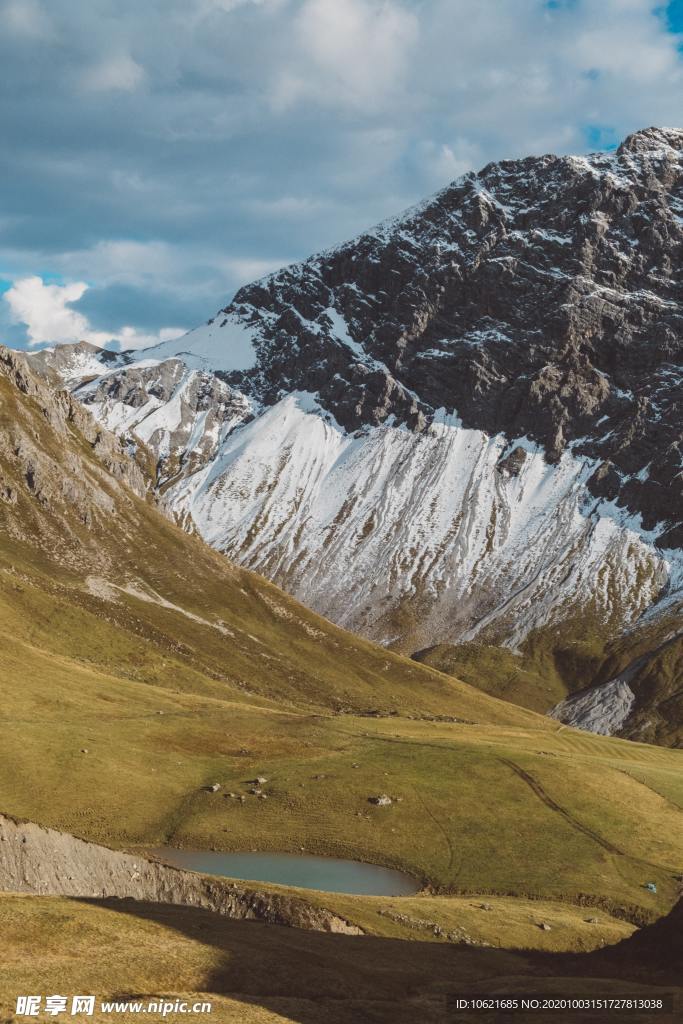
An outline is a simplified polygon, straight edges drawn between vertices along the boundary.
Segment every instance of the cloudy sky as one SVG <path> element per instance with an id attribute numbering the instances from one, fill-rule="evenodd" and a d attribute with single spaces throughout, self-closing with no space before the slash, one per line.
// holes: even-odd
<path id="1" fill-rule="evenodd" d="M 615 0 L 0 0 L 0 340 L 22 346 L 87 338 L 101 344 L 140 346 L 193 327 L 225 304 L 240 284 L 352 235 L 492 159 L 547 152 L 579 152 L 610 147 L 631 130 L 654 124 L 680 126 L 683 107 L 683 1 Z"/>

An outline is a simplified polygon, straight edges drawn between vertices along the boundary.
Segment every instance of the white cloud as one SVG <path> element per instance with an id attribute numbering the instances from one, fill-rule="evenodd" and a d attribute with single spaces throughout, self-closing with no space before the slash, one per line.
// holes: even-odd
<path id="1" fill-rule="evenodd" d="M 87 289 L 87 285 L 81 282 L 63 286 L 45 284 L 40 277 L 34 276 L 17 281 L 4 297 L 10 308 L 14 322 L 26 324 L 29 341 L 32 345 L 48 342 L 59 343 L 84 339 L 89 330 L 88 322 L 82 314 L 70 308 L 70 304 L 78 301 Z"/>
<path id="2" fill-rule="evenodd" d="M 416 15 L 399 2 L 386 0 L 305 0 L 292 26 L 290 60 L 282 69 L 272 95 L 275 106 L 283 110 L 299 100 L 315 101 L 324 104 L 357 106 L 379 108 L 399 86 L 409 65 L 409 52 L 417 38 L 418 22 Z"/>
<path id="3" fill-rule="evenodd" d="M 298 218 L 314 216 L 320 216 L 325 210 L 325 203 L 319 198 L 307 196 L 294 196 L 287 195 L 274 198 L 257 198 L 250 201 L 248 205 L 253 212 L 266 217 Z"/>
<path id="4" fill-rule="evenodd" d="M 124 350 L 146 348 L 178 337 L 185 333 L 184 329 L 171 327 L 163 328 L 156 334 L 142 332 L 131 326 L 124 326 L 113 336 L 113 340 L 118 342 L 120 350 Z"/>
<path id="5" fill-rule="evenodd" d="M 667 31 L 663 4 L 650 0 L 573 0 L 550 6 L 542 0 L 145 0 L 91 0 L 87 3 L 0 0 L 0 63 L 12 100 L 0 108 L 4 142 L 0 189 L 0 261 L 5 279 L 18 281 L 44 268 L 66 280 L 93 282 L 81 306 L 98 326 L 128 322 L 161 326 L 170 320 L 190 327 L 213 314 L 242 280 L 345 239 L 489 161 L 548 152 L 581 152 L 648 125 L 680 123 L 683 68 L 679 37 Z"/>
<path id="6" fill-rule="evenodd" d="M 97 92 L 122 91 L 135 91 L 145 78 L 145 71 L 129 54 L 121 53 L 105 58 L 85 71 L 82 81 L 85 88 L 90 91 Z"/>
<path id="7" fill-rule="evenodd" d="M 287 0 L 198 0 L 196 7 L 197 13 L 201 16 L 207 16 L 217 12 L 228 13 L 238 8 L 246 6 L 250 4 L 255 6 L 274 7 L 281 6 Z"/>
<path id="8" fill-rule="evenodd" d="M 148 334 L 137 330 L 131 326 L 124 326 L 116 331 L 106 332 L 93 330 L 86 316 L 71 306 L 82 298 L 89 286 L 83 282 L 76 282 L 64 285 L 46 284 L 38 275 L 17 280 L 3 297 L 8 304 L 12 321 L 26 325 L 28 345 L 71 343 L 83 340 L 102 347 L 113 342 L 118 342 L 121 349 L 144 348 L 175 337 L 183 333 L 181 328 L 164 328 L 157 334 Z"/>
<path id="9" fill-rule="evenodd" d="M 187 292 L 205 286 L 212 291 L 218 286 L 222 300 L 231 289 L 266 275 L 282 266 L 287 260 L 227 256 L 223 250 L 209 251 L 206 246 L 199 252 L 190 253 L 187 248 L 175 247 L 158 241 L 142 242 L 124 239 L 103 241 L 90 248 L 61 254 L 53 263 L 54 268 L 67 278 L 88 277 L 97 281 L 99 287 L 122 285 L 149 291 L 161 288 Z M 300 216 L 305 207 L 290 210 L 287 202 L 281 210 L 276 202 L 274 210 L 267 206 L 265 212 L 282 216 Z M 216 311 L 207 304 L 206 317 Z M 194 279 L 190 280 L 190 267 L 194 268 Z"/>
<path id="10" fill-rule="evenodd" d="M 234 282 L 237 287 L 254 281 L 272 273 L 282 267 L 284 261 L 280 260 L 238 259 L 226 259 L 222 265 L 226 275 Z"/>
<path id="11" fill-rule="evenodd" d="M 43 7 L 35 0 L 8 0 L 0 11 L 0 24 L 15 35 L 38 39 L 49 38 L 52 34 L 52 27 L 48 16 Z"/>
<path id="12" fill-rule="evenodd" d="M 478 146 L 468 139 L 456 138 L 450 144 L 438 143 L 432 140 L 426 140 L 418 146 L 418 158 L 426 176 L 430 174 L 435 187 L 461 176 L 482 162 L 482 155 Z"/>
<path id="13" fill-rule="evenodd" d="M 165 280 L 170 283 L 181 278 L 186 271 L 183 258 L 176 248 L 159 241 L 140 242 L 128 239 L 100 241 L 90 248 L 61 254 L 56 263 L 57 268 L 67 277 L 87 276 L 96 279 L 99 284 L 126 283 L 144 286 L 154 281 Z"/>

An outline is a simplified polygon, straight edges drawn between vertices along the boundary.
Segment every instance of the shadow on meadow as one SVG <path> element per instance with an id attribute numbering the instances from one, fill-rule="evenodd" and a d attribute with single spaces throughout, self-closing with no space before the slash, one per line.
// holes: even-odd
<path id="1" fill-rule="evenodd" d="M 306 931 L 252 921 L 234 921 L 200 909 L 123 900 L 81 901 L 147 920 L 181 934 L 185 938 L 210 947 L 219 955 L 210 972 L 201 981 L 201 991 L 224 995 L 251 1007 L 260 1007 L 297 1024 L 436 1024 L 448 1021 L 497 1021 L 509 1018 L 502 1014 L 462 1015 L 447 999 L 464 994 L 526 994 L 614 996 L 631 993 L 650 998 L 676 990 L 679 1007 L 681 1000 L 680 976 L 683 963 L 683 902 L 679 902 L 669 915 L 617 945 L 587 954 L 563 954 L 487 948 L 366 936 L 358 937 Z M 670 1014 L 629 1014 L 629 1020 L 670 1020 Z M 538 1014 L 515 1014 L 514 1021 L 539 1020 Z M 606 1020 L 605 1014 L 584 1013 L 580 1020 Z M 553 1013 L 552 1020 L 565 1020 L 565 1014 Z M 575 1013 L 566 1020 L 579 1020 Z"/>

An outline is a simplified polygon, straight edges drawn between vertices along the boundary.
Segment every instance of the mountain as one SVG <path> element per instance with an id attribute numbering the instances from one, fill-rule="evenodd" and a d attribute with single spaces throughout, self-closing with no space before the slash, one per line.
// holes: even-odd
<path id="1" fill-rule="evenodd" d="M 304 603 L 345 627 L 403 653 L 457 649 L 439 663 L 460 662 L 462 643 L 488 650 L 503 645 L 517 661 L 511 672 L 494 673 L 488 687 L 594 730 L 664 743 L 679 743 L 683 712 L 678 672 L 683 584 L 683 538 L 680 407 L 683 334 L 683 131 L 653 128 L 630 135 L 614 153 L 502 161 L 463 177 L 430 200 L 358 238 L 246 287 L 204 327 L 141 353 L 106 354 L 82 343 L 33 357 L 44 372 L 57 371 L 107 427 L 148 444 L 156 460 L 155 489 L 179 520 L 238 563 L 265 574 Z"/>
<path id="2" fill-rule="evenodd" d="M 482 931 L 477 906 L 464 911 L 482 942 L 535 941 L 538 917 L 529 937 L 529 900 L 543 900 L 534 913 L 553 914 L 548 950 L 598 944 L 585 917 L 587 907 L 598 909 L 605 936 L 616 937 L 616 920 L 639 926 L 668 911 L 677 899 L 683 793 L 678 752 L 584 733 L 486 694 L 431 668 L 353 636 L 305 608 L 265 579 L 234 564 L 164 516 L 146 483 L 149 456 L 143 444 L 115 437 L 69 394 L 37 376 L 24 356 L 0 347 L 0 676 L 3 737 L 0 761 L 0 877 L 4 890 L 87 897 L 103 893 L 160 898 L 128 878 L 117 890 L 108 853 L 94 851 L 96 871 L 90 872 L 73 837 L 137 853 L 159 847 L 329 855 L 405 870 L 429 888 L 430 896 L 403 904 L 399 898 L 304 897 L 366 931 L 401 936 L 441 927 L 444 941 L 461 941 L 462 897 L 476 893 L 501 897 Z"/>
<path id="3" fill-rule="evenodd" d="M 344 632 L 294 602 L 264 579 L 232 565 L 201 541 L 177 528 L 161 513 L 146 481 L 149 455 L 143 446 L 126 443 L 101 426 L 66 390 L 56 390 L 34 373 L 26 357 L 0 346 L 0 563 L 2 567 L 3 633 L 8 643 L 2 667 L 13 662 L 10 639 L 28 644 L 23 656 L 39 658 L 41 650 L 58 652 L 126 680 L 138 680 L 181 693 L 185 688 L 267 707 L 301 701 L 310 709 L 400 711 L 413 715 L 456 714 L 471 718 L 483 699 L 477 692 Z M 503 721 L 527 721 L 502 703 L 489 701 L 486 707 Z"/>

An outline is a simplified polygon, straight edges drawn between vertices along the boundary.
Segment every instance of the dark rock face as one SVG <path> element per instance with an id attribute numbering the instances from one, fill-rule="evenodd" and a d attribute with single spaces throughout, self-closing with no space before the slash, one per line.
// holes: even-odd
<path id="1" fill-rule="evenodd" d="M 566 449 L 604 461 L 591 485 L 596 496 L 610 498 L 642 515 L 643 528 L 657 531 L 663 548 L 683 544 L 681 385 L 683 373 L 683 130 L 648 129 L 628 137 L 615 153 L 584 158 L 547 156 L 492 164 L 465 177 L 411 213 L 352 242 L 242 289 L 223 314 L 236 313 L 258 329 L 258 370 L 227 375 L 232 385 L 268 404 L 295 388 L 318 392 L 321 404 L 348 430 L 385 422 L 390 416 L 416 430 L 423 428 L 436 408 L 458 411 L 464 425 L 540 441 L 552 462 Z"/>
<path id="2" fill-rule="evenodd" d="M 497 465 L 497 470 L 505 475 L 514 477 L 518 476 L 526 460 L 527 456 L 526 450 L 520 446 L 516 446 L 512 451 L 500 460 Z"/>

